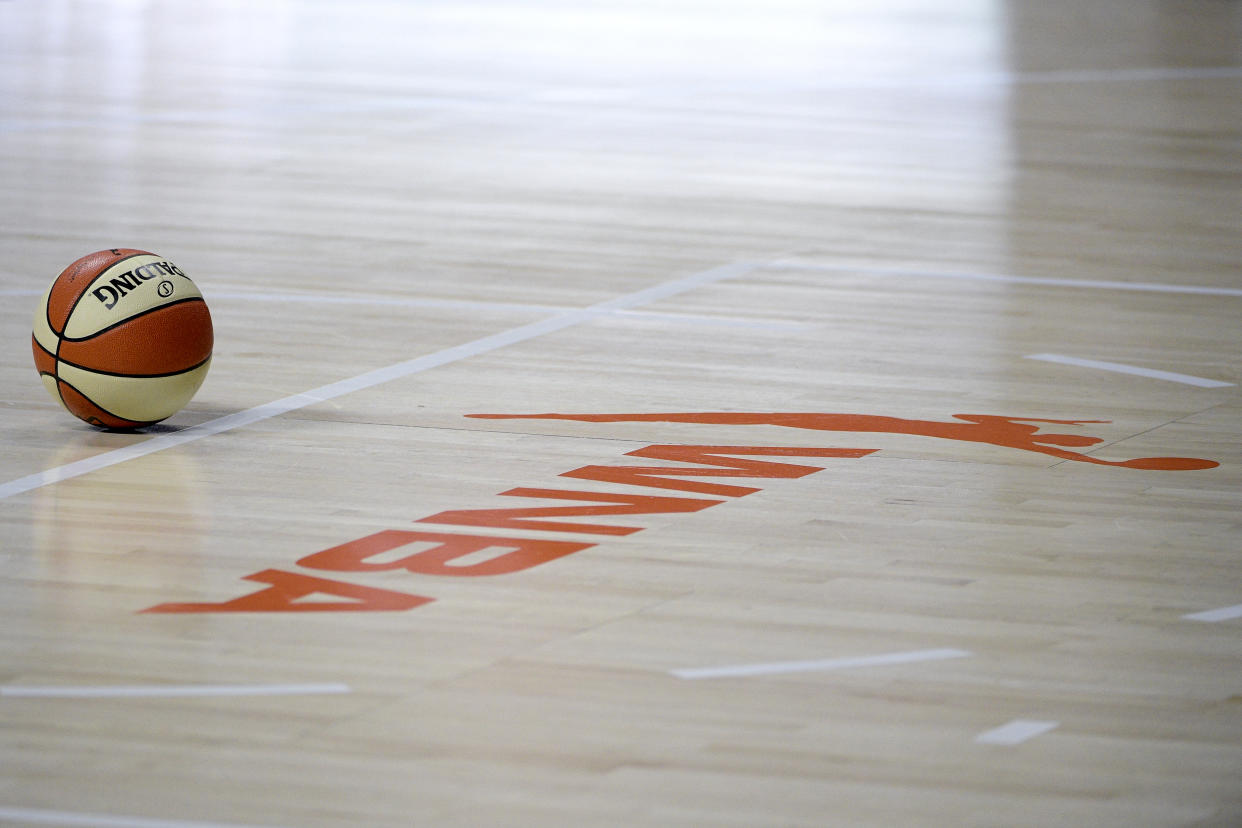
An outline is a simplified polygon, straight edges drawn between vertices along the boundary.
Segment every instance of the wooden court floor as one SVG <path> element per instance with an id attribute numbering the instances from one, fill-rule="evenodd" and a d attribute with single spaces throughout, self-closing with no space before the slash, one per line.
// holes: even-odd
<path id="1" fill-rule="evenodd" d="M 1242 816 L 1242 5 L 1217 0 L 636 2 L 15 0 L 0 6 L 0 825 L 136 828 L 416 826 L 1238 826 Z M 120 245 L 159 252 L 196 280 L 214 315 L 212 372 L 185 410 L 141 432 L 103 432 L 72 418 L 44 389 L 30 359 L 31 317 L 44 289 L 71 260 Z"/>

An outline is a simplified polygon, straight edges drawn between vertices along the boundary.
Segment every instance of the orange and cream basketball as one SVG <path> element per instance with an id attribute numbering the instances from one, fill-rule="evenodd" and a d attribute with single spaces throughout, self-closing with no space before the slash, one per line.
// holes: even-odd
<path id="1" fill-rule="evenodd" d="M 213 330 L 209 310 L 197 286 L 177 265 L 158 255 L 137 249 L 119 248 L 90 253 L 69 265 L 50 286 L 34 315 L 32 343 L 36 368 L 49 392 L 74 415 L 93 425 L 108 428 L 135 428 L 167 419 L 187 404 L 203 382 L 209 368 L 213 342 Z"/>

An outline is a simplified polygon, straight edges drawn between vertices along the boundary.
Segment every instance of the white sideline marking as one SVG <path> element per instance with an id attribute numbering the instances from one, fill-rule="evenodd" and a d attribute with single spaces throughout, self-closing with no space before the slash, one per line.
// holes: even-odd
<path id="1" fill-rule="evenodd" d="M 329 694 L 343 694 L 351 692 L 351 688 L 344 684 L 272 684 L 268 685 L 160 685 L 136 686 L 0 686 L 0 697 L 29 698 L 138 698 L 248 696 Z"/>
<path id="2" fill-rule="evenodd" d="M 199 280 L 206 300 L 229 300 L 288 303 L 317 304 L 345 304 L 477 310 L 488 310 L 542 313 L 561 313 L 573 308 L 533 304 L 409 297 L 400 297 L 361 293 L 345 295 L 302 293 L 251 292 L 232 289 L 212 289 L 210 283 L 203 283 Z"/>
<path id="3" fill-rule="evenodd" d="M 878 655 L 820 660 L 766 663 L 700 668 L 677 669 L 669 672 L 676 677 L 686 679 L 695 679 L 765 675 L 794 672 L 821 671 L 847 668 L 901 664 L 966 657 L 972 654 L 968 651 L 953 649 L 931 649 Z"/>
<path id="4" fill-rule="evenodd" d="M 1242 617 L 1242 604 L 1231 606 L 1184 615 L 1183 614 L 1182 619 L 1204 622 L 1218 622 L 1232 619 Z"/>
<path id="5" fill-rule="evenodd" d="M 1028 355 L 1024 358 L 1029 359 L 1095 369 L 1140 376 L 1206 388 L 1231 387 L 1233 383 L 1214 380 L 1179 373 L 1163 371 L 1116 363 L 1078 358 L 1062 355 L 1045 353 Z"/>
<path id="6" fill-rule="evenodd" d="M 975 743 L 1001 745 L 1016 745 L 1047 732 L 1059 726 L 1059 721 L 1043 721 L 1016 719 L 998 727 L 978 734 L 974 739 Z"/>
<path id="7" fill-rule="evenodd" d="M 774 262 L 764 265 L 765 269 L 797 270 L 881 276 L 948 279 L 1059 287 L 1117 290 L 1181 294 L 1232 296 L 1242 297 L 1242 289 L 1205 286 L 1193 286 L 1144 282 L 1133 282 L 1020 276 L 1008 274 L 966 273 L 910 270 L 904 269 L 827 265 L 793 262 Z"/>
<path id="8" fill-rule="evenodd" d="M 211 290 L 208 284 L 204 296 L 210 301 L 221 300 L 313 304 L 371 305 L 490 312 L 564 313 L 576 309 L 560 306 L 466 300 L 386 296 L 370 294 L 353 294 L 349 295 L 254 292 L 231 290 Z M 810 326 L 806 323 L 793 321 L 748 319 L 743 317 L 612 309 L 594 312 L 597 318 L 634 318 L 695 324 L 774 329 L 804 329 Z"/>
<path id="9" fill-rule="evenodd" d="M 80 813 L 42 809 L 0 806 L 0 820 L 10 820 L 36 824 L 67 826 L 84 826 L 88 828 L 259 828 L 258 826 L 205 822 Z"/>
<path id="10" fill-rule="evenodd" d="M 427 90 L 424 94 L 359 98 L 348 103 L 275 105 L 264 108 L 265 114 L 273 118 L 312 117 L 336 113 L 421 112 L 494 111 L 499 107 L 550 106 L 596 104 L 643 108 L 669 99 L 652 97 L 649 92 L 636 88 L 589 88 L 552 86 L 523 95 L 470 95 L 454 89 Z M 1049 71 L 1020 73 L 1004 72 L 935 75 L 923 74 L 916 77 L 860 77 L 818 82 L 804 86 L 802 91 L 847 90 L 904 90 L 930 87 L 971 88 L 998 86 L 1205 80 L 1242 77 L 1242 66 L 1201 66 L 1197 67 L 1139 67 L 1104 70 Z M 251 111 L 237 107 L 228 110 L 179 109 L 105 117 L 9 119 L 0 124 L 0 133 L 35 130 L 122 127 L 145 123 L 183 125 L 255 122 Z M 671 91 L 675 102 L 700 90 L 692 86 Z M 767 85 L 741 90 L 753 92 L 766 91 Z"/>
<path id="11" fill-rule="evenodd" d="M 584 323 L 603 313 L 636 307 L 746 273 L 760 266 L 761 262 L 738 262 L 672 280 L 584 308 L 573 309 L 549 318 L 478 339 L 474 341 L 378 369 L 174 432 L 159 435 L 135 444 L 0 484 L 0 500 L 9 497 L 216 434 L 245 426 L 324 401 L 485 353 Z"/>

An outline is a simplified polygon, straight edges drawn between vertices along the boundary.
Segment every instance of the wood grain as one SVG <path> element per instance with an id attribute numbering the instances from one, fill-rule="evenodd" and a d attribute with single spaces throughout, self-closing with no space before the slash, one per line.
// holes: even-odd
<path id="1" fill-rule="evenodd" d="M 1242 602 L 1242 367 L 1241 8 L 1217 2 L 699 4 L 404 3 L 0 3 L 0 332 L 0 690 L 0 824 L 222 826 L 1224 826 L 1242 822 L 1239 618 L 1186 619 Z M 30 316 L 51 279 L 79 255 L 129 245 L 175 260 L 204 292 L 216 327 L 212 371 L 193 402 L 167 422 L 138 433 L 95 431 L 66 414 L 44 391 L 29 358 Z M 1216 388 L 1027 357 L 1051 354 L 1214 380 Z M 168 688 L 169 694 L 66 698 L 17 692 L 42 688 Z M 687 678 L 684 670 L 809 662 L 837 667 Z M 1056 725 L 1008 745 L 978 738 L 1017 720 Z M 876 661 L 886 654 L 950 651 L 958 658 Z M 30 478 L 99 457 L 87 474 Z M 796 412 L 834 427 L 798 426 L 771 416 Z M 201 687 L 255 688 L 255 694 L 188 695 Z"/>

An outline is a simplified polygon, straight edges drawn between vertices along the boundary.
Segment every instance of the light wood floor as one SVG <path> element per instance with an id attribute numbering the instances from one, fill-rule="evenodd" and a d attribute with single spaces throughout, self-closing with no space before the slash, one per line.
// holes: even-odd
<path id="1" fill-rule="evenodd" d="M 400 2 L 26 2 L 0 3 L 0 824 L 145 827 L 327 826 L 1238 826 L 1242 814 L 1242 5 L 1218 0 L 706 3 Z M 77 256 L 118 245 L 157 251 L 196 279 L 215 317 L 212 373 L 187 409 L 143 433 L 102 433 L 70 417 L 44 390 L 29 358 L 30 320 L 40 293 Z"/>

